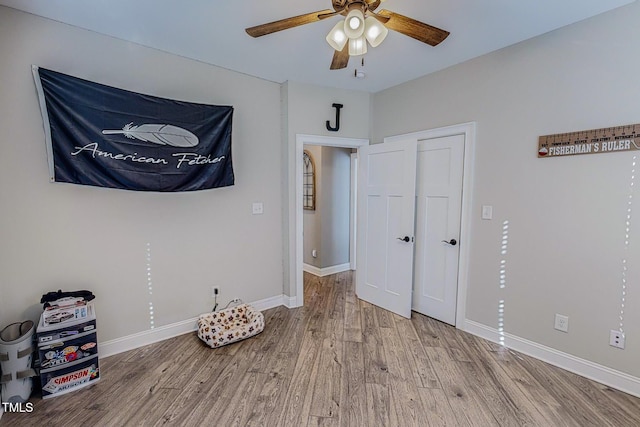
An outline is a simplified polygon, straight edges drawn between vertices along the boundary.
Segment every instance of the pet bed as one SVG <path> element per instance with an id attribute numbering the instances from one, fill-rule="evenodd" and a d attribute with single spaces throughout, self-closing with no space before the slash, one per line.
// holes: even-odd
<path id="1" fill-rule="evenodd" d="M 264 315 L 249 304 L 242 304 L 237 306 L 229 308 L 216 312 L 212 312 L 200 315 L 198 319 L 198 337 L 213 348 L 219 347 L 254 336 L 263 331 L 264 327 Z"/>

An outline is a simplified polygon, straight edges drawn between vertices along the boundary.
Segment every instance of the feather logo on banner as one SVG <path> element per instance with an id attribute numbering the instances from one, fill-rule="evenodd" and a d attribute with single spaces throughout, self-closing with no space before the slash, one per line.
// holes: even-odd
<path id="1" fill-rule="evenodd" d="M 194 147 L 199 144 L 199 140 L 197 136 L 185 129 L 176 126 L 165 124 L 151 124 L 133 125 L 133 123 L 129 123 L 120 130 L 102 130 L 102 134 L 108 135 L 111 134 L 122 134 L 128 138 L 163 145 L 168 145 L 176 147 Z"/>

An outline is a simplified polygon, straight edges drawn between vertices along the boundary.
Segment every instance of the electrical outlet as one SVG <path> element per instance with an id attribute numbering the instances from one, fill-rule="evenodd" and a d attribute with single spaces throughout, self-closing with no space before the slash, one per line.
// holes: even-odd
<path id="1" fill-rule="evenodd" d="M 213 298 L 219 295 L 219 292 L 220 290 L 218 286 L 212 286 L 211 291 L 211 297 Z"/>
<path id="2" fill-rule="evenodd" d="M 559 331 L 568 332 L 568 326 L 569 320 L 568 316 L 563 315 L 559 314 L 555 314 L 555 323 L 554 328 Z"/>
<path id="3" fill-rule="evenodd" d="M 617 330 L 611 330 L 610 333 L 610 345 L 617 348 L 624 349 L 625 347 L 625 336 L 621 331 Z"/>

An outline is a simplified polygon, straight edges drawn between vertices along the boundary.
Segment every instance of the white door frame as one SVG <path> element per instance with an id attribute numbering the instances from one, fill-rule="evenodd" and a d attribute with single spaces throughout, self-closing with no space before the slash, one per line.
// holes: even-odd
<path id="1" fill-rule="evenodd" d="M 456 313 L 456 328 L 463 330 L 465 325 L 469 259 L 470 255 L 471 226 L 473 215 L 472 193 L 473 187 L 473 169 L 475 148 L 476 128 L 475 121 L 461 124 L 421 131 L 384 138 L 384 143 L 399 140 L 405 140 L 409 137 L 419 140 L 430 139 L 463 134 L 465 138 L 463 175 L 460 241 L 460 251 L 458 269 L 458 287 Z"/>
<path id="2" fill-rule="evenodd" d="M 357 176 L 358 172 L 357 153 L 352 153 L 350 158 L 351 164 L 351 178 L 350 217 L 350 269 L 356 271 L 356 244 L 357 222 Z"/>
<path id="3" fill-rule="evenodd" d="M 294 224 L 295 232 L 295 238 L 291 244 L 289 251 L 290 280 L 294 280 L 296 292 L 295 303 L 292 300 L 290 307 L 302 307 L 304 302 L 303 273 L 303 205 L 302 201 L 303 193 L 303 152 L 305 144 L 334 147 L 353 148 L 369 145 L 369 139 L 362 139 L 324 136 L 300 134 L 296 134 L 295 159 L 295 164 L 293 174 L 288 175 L 294 177 L 295 183 L 294 195 L 290 194 L 289 203 L 289 211 L 295 210 Z"/>

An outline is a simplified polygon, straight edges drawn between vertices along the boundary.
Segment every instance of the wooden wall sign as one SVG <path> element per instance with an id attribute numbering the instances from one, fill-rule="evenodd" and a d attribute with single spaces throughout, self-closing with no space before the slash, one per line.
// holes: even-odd
<path id="1" fill-rule="evenodd" d="M 592 154 L 625 151 L 631 151 L 640 150 L 640 124 L 629 125 L 598 129 L 559 134 L 539 136 L 538 157 L 553 157 L 584 154 Z"/>

